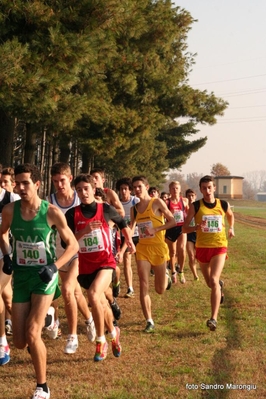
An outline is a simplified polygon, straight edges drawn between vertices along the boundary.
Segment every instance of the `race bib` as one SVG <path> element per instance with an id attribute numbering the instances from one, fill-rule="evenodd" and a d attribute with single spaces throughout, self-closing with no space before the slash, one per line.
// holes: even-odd
<path id="1" fill-rule="evenodd" d="M 156 237 L 155 236 L 155 234 L 150 234 L 148 230 L 148 228 L 153 228 L 153 226 L 152 221 L 148 221 L 144 222 L 138 223 L 139 237 L 143 239 L 150 238 Z"/>
<path id="2" fill-rule="evenodd" d="M 176 222 L 177 223 L 183 223 L 184 221 L 184 214 L 182 210 L 179 210 L 175 212 L 174 213 L 173 215 Z"/>
<path id="3" fill-rule="evenodd" d="M 85 253 L 100 252 L 104 250 L 104 245 L 102 233 L 101 229 L 96 229 L 91 232 L 85 235 L 78 241 L 79 243 L 79 252 L 81 253 Z"/>
<path id="4" fill-rule="evenodd" d="M 195 221 L 194 216 L 189 224 L 189 227 L 195 227 Z"/>
<path id="5" fill-rule="evenodd" d="M 218 233 L 222 231 L 222 216 L 220 215 L 206 215 L 202 217 L 202 219 L 205 223 L 206 224 L 202 227 L 202 231 L 205 233 Z"/>
<path id="6" fill-rule="evenodd" d="M 22 266 L 37 265 L 47 265 L 47 258 L 46 253 L 45 246 L 44 242 L 31 243 L 19 241 L 16 241 L 17 264 Z"/>

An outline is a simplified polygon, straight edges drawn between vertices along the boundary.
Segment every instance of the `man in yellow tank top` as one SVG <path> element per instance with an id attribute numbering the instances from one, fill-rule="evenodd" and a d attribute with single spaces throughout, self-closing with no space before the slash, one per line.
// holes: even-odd
<path id="1" fill-rule="evenodd" d="M 136 247 L 136 256 L 138 273 L 140 285 L 140 300 L 143 313 L 147 323 L 144 332 L 149 333 L 154 331 L 154 322 L 151 313 L 151 300 L 149 294 L 149 282 L 151 267 L 154 271 L 155 289 L 158 294 L 163 294 L 165 290 L 170 288 L 171 284 L 171 279 L 166 268 L 166 264 L 168 257 L 168 248 L 164 238 L 165 230 L 175 226 L 175 220 L 173 215 L 167 207 L 164 201 L 159 198 L 151 198 L 148 193 L 149 186 L 147 179 L 143 176 L 135 176 L 132 180 L 133 188 L 135 195 L 139 198 L 140 202 L 131 208 L 131 219 L 133 232 L 137 223 L 139 234 L 139 242 Z"/>
<path id="2" fill-rule="evenodd" d="M 183 233 L 197 232 L 196 243 L 196 257 L 199 263 L 202 273 L 207 284 L 211 291 L 211 317 L 207 322 L 207 326 L 212 331 L 216 330 L 218 313 L 220 305 L 223 301 L 223 282 L 220 278 L 227 255 L 227 240 L 225 226 L 225 216 L 229 225 L 228 238 L 234 237 L 234 215 L 227 201 L 221 200 L 215 198 L 215 184 L 212 176 L 205 176 L 200 179 L 199 185 L 203 198 L 191 204 L 183 228 Z M 194 216 L 195 222 L 195 226 L 189 226 Z"/>

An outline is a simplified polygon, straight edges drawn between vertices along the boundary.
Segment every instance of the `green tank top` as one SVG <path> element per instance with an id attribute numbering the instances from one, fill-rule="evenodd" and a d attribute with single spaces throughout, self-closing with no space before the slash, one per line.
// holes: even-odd
<path id="1" fill-rule="evenodd" d="M 40 267 L 54 263 L 56 259 L 56 254 L 55 250 L 56 246 L 56 230 L 50 227 L 47 221 L 47 213 L 49 205 L 48 201 L 42 200 L 40 209 L 34 218 L 29 221 L 22 219 L 20 211 L 20 207 L 21 201 L 19 200 L 14 203 L 14 211 L 11 226 L 11 230 L 13 237 L 13 265 L 14 269 L 17 267 Z"/>

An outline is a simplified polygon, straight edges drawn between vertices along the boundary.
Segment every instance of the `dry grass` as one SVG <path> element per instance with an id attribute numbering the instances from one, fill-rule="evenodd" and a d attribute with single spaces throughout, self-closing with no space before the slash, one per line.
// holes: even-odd
<path id="1" fill-rule="evenodd" d="M 153 277 L 150 278 L 153 310 L 153 316 L 156 323 L 156 332 L 152 335 L 145 335 L 142 331 L 145 325 L 137 294 L 133 300 L 123 298 L 126 288 L 122 281 L 122 288 L 119 301 L 123 314 L 120 322 L 123 351 L 120 359 L 113 358 L 110 346 L 107 359 L 100 364 L 92 362 L 95 346 L 87 341 L 83 321 L 79 319 L 79 348 L 75 355 L 64 355 L 66 333 L 66 320 L 61 305 L 60 316 L 63 333 L 62 340 L 51 341 L 44 333 L 44 338 L 48 351 L 48 382 L 51 389 L 51 399 L 107 399 L 216 398 L 266 398 L 265 376 L 266 372 L 265 336 L 266 330 L 266 298 L 265 291 L 266 269 L 265 231 L 257 230 L 246 226 L 236 225 L 236 239 L 230 242 L 230 251 L 224 274 L 226 300 L 220 311 L 217 331 L 212 333 L 205 326 L 206 319 L 210 317 L 209 292 L 201 277 L 199 284 L 192 281 L 192 275 L 186 267 L 187 284 L 183 285 L 178 283 L 162 296 L 156 295 L 153 289 Z M 10 399 L 20 399 L 29 398 L 35 386 L 35 379 L 30 357 L 27 352 L 14 349 L 10 339 L 11 351 L 11 362 L 1 368 L 0 391 L 1 398 Z M 256 390 L 238 389 L 226 389 L 226 384 L 256 384 Z M 135 290 L 138 294 L 136 270 L 134 265 Z M 215 389 L 215 384 L 219 384 L 221 388 Z"/>

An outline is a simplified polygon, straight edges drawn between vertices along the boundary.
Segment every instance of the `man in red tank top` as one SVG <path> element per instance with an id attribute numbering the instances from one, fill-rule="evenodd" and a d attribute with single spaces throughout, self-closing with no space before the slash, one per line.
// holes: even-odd
<path id="1" fill-rule="evenodd" d="M 187 213 L 188 207 L 188 202 L 187 198 L 182 198 L 181 193 L 181 186 L 178 181 L 174 181 L 169 184 L 169 188 L 170 196 L 167 202 L 168 207 L 173 214 L 176 221 L 176 225 L 174 228 L 166 230 L 165 239 L 169 249 L 170 255 L 170 265 L 172 273 L 172 282 L 176 283 L 177 277 L 176 266 L 177 260 L 179 267 L 179 278 L 180 282 L 184 284 L 186 282 L 184 274 L 184 268 L 186 253 L 186 247 L 187 235 L 182 233 L 182 228 Z"/>
<path id="2" fill-rule="evenodd" d="M 95 202 L 95 186 L 93 177 L 86 174 L 81 174 L 75 178 L 74 182 L 77 193 L 81 201 L 81 205 L 70 209 L 66 213 L 66 218 L 69 226 L 74 233 L 76 238 L 79 243 L 79 273 L 78 280 L 81 286 L 87 290 L 88 299 L 91 306 L 97 334 L 94 361 L 100 361 L 105 359 L 107 355 L 108 345 L 104 334 L 106 326 L 111 338 L 113 355 L 119 357 L 122 349 L 120 343 L 120 331 L 119 327 L 113 325 L 113 318 L 111 309 L 106 298 L 105 293 L 108 289 L 112 279 L 112 273 L 116 266 L 116 262 L 112 253 L 112 245 L 108 222 L 111 220 L 116 223 L 125 236 L 125 240 L 130 251 L 135 252 L 135 247 L 131 238 L 131 231 L 124 220 L 113 207 L 106 203 Z"/>

